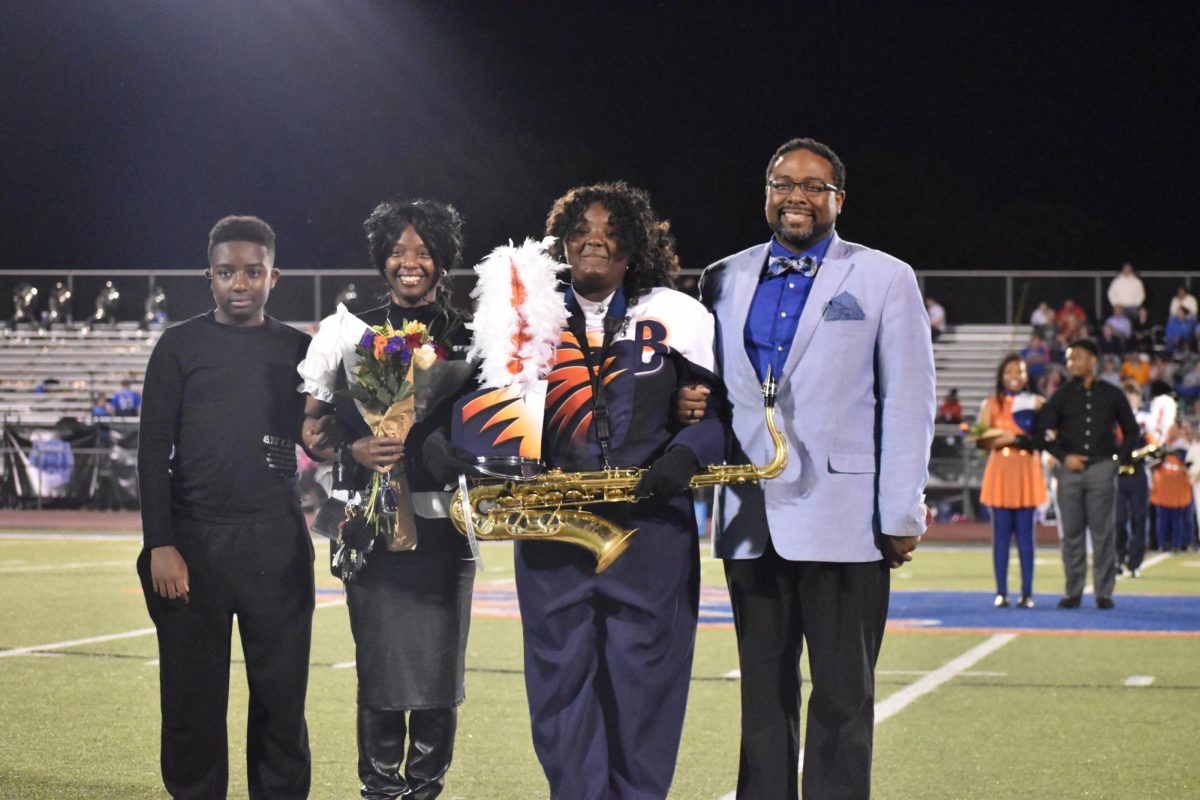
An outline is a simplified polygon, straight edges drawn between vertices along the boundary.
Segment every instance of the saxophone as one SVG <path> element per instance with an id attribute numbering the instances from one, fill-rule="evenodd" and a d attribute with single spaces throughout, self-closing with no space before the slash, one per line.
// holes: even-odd
<path id="1" fill-rule="evenodd" d="M 461 488 L 455 492 L 450 505 L 450 518 L 460 533 L 485 540 L 546 540 L 570 543 L 588 549 L 597 558 L 596 573 L 603 572 L 625 551 L 635 530 L 628 530 L 580 507 L 600 503 L 637 501 L 636 487 L 646 470 L 639 468 L 606 468 L 598 471 L 567 473 L 555 468 L 527 480 L 477 484 L 464 493 Z M 749 483 L 776 477 L 785 469 L 788 458 L 788 446 L 775 421 L 774 412 L 776 384 L 769 371 L 763 389 L 765 422 L 775 452 L 764 465 L 709 465 L 692 478 L 689 488 Z"/>

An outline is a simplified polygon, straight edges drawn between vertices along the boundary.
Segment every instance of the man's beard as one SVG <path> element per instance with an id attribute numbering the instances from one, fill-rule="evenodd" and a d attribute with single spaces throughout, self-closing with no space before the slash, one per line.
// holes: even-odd
<path id="1" fill-rule="evenodd" d="M 788 229 L 777 215 L 771 226 L 776 238 L 781 242 L 798 252 L 802 251 L 827 236 L 832 229 L 834 225 L 817 225 L 814 217 L 807 234 L 789 232 Z"/>

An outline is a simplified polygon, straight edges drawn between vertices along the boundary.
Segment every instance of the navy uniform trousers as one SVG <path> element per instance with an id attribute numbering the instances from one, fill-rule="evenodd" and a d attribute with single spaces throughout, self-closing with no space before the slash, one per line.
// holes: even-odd
<path id="1" fill-rule="evenodd" d="M 149 572 L 149 551 L 143 550 L 138 560 L 138 570 L 150 615 L 157 629 L 160 662 L 161 764 L 164 785 L 174 800 L 224 800 L 228 783 L 227 710 L 233 617 L 237 617 L 249 690 L 246 765 L 251 800 L 299 800 L 307 798 L 311 780 L 311 762 L 304 713 L 314 601 L 313 546 L 299 512 L 270 521 L 236 526 L 175 519 L 176 544 L 189 571 L 189 602 L 167 600 L 154 593 Z"/>
<path id="2" fill-rule="evenodd" d="M 659 800 L 667 796 L 675 768 L 689 686 L 698 611 L 699 581 L 699 547 L 693 519 L 689 528 L 683 520 L 690 517 L 690 499 L 682 495 L 672 499 L 668 518 L 633 515 L 619 524 L 638 529 L 628 550 L 602 574 L 595 574 L 595 559 L 582 548 L 559 542 L 517 542 L 516 578 L 524 637 L 525 673 L 534 747 L 549 781 L 551 798 L 565 800 Z"/>
<path id="3" fill-rule="evenodd" d="M 1149 510 L 1149 488 L 1146 474 L 1142 465 L 1137 464 L 1133 475 L 1118 475 L 1117 482 L 1115 529 L 1115 541 L 1118 566 L 1126 565 L 1131 569 L 1140 569 L 1145 553 L 1147 538 L 1146 526 Z"/>
<path id="4" fill-rule="evenodd" d="M 724 561 L 737 634 L 741 675 L 741 746 L 737 800 L 795 800 L 801 787 L 806 800 L 865 800 L 870 796 L 876 666 L 888 612 L 890 571 L 884 562 L 847 563 L 792 561 L 781 558 L 769 542 L 760 558 Z M 804 739 L 803 785 L 798 787 L 801 676 L 798 662 L 807 643 L 811 685 Z"/>

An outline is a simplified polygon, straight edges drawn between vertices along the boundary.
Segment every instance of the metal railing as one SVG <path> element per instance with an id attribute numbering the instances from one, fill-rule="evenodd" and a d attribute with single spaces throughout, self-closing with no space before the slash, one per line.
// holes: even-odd
<path id="1" fill-rule="evenodd" d="M 935 297 L 946 308 L 950 324 L 977 323 L 1007 324 L 1027 321 L 1032 309 L 1043 300 L 1056 307 L 1069 296 L 1086 309 L 1094 320 L 1102 320 L 1109 314 L 1105 293 L 1115 271 L 933 269 L 916 271 L 924 294 Z M 61 281 L 72 290 L 74 319 L 80 323 L 92 314 L 94 297 L 109 279 L 121 293 L 119 317 L 125 320 L 140 320 L 150 287 L 158 284 L 166 291 L 172 319 L 183 319 L 210 309 L 212 300 L 199 269 L 117 269 L 105 271 L 69 270 L 5 270 L 0 273 L 0 299 L 9 298 L 15 285 L 26 280 L 39 288 L 39 310 L 43 308 L 55 281 Z M 334 299 L 348 283 L 354 282 L 364 308 L 385 295 L 385 284 L 373 269 L 357 268 L 349 269 L 284 269 L 270 300 L 271 315 L 281 319 L 315 321 L 334 311 Z M 1165 321 L 1169 302 L 1178 287 L 1200 285 L 1200 272 L 1151 270 L 1139 273 L 1147 292 L 1146 305 L 1153 321 Z M 461 269 L 450 272 L 450 283 L 456 302 L 467 307 L 475 276 L 473 270 Z M 701 269 L 681 270 L 683 289 L 692 289 Z M 12 312 L 4 308 L 0 315 L 6 319 Z"/>

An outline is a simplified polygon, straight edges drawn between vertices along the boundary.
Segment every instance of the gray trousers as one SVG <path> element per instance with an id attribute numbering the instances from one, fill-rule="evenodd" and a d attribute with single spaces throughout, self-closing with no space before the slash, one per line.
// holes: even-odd
<path id="1" fill-rule="evenodd" d="M 1093 551 L 1093 580 L 1096 597 L 1112 597 L 1116 575 L 1116 564 L 1114 530 L 1115 490 L 1117 462 L 1113 460 L 1093 461 L 1081 472 L 1073 472 L 1060 465 L 1056 469 L 1058 511 L 1060 515 L 1062 534 L 1062 555 L 1066 579 L 1064 596 L 1079 597 L 1083 594 L 1087 571 L 1086 530 L 1091 531 Z"/>

